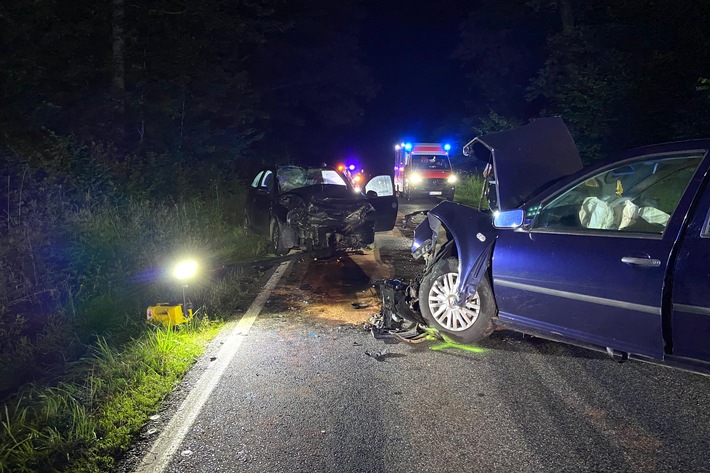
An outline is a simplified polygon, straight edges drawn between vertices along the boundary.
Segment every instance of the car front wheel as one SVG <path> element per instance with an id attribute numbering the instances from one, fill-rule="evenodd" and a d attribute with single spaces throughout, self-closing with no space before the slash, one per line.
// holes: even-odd
<path id="1" fill-rule="evenodd" d="M 464 343 L 471 343 L 479 341 L 490 335 L 495 328 L 492 319 L 496 312 L 496 305 L 488 277 L 484 277 L 479 284 L 476 292 L 468 297 L 464 304 L 460 305 L 455 289 L 458 281 L 458 261 L 455 257 L 441 260 L 434 265 L 429 273 L 425 275 L 419 289 L 419 302 L 422 315 L 429 325 L 437 329 L 455 342 Z"/>
<path id="2" fill-rule="evenodd" d="M 283 241 L 281 235 L 280 226 L 278 222 L 274 220 L 272 224 L 271 236 L 272 248 L 275 254 L 279 256 L 286 255 L 290 250 L 284 246 Z"/>

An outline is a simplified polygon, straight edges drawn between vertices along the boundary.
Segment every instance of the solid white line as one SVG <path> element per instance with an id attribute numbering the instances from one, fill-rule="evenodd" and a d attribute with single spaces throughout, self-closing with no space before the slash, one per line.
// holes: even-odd
<path id="1" fill-rule="evenodd" d="M 201 410 L 220 380 L 226 369 L 233 359 L 241 344 L 270 295 L 291 261 L 287 261 L 280 264 L 244 315 L 232 331 L 218 352 L 216 360 L 200 378 L 180 407 L 153 445 L 150 450 L 143 458 L 135 473 L 158 473 L 164 471 L 193 424 Z"/>

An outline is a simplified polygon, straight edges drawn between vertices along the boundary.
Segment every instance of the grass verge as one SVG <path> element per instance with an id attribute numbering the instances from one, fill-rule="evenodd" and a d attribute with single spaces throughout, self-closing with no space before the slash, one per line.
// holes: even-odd
<path id="1" fill-rule="evenodd" d="M 123 346 L 120 352 L 104 341 L 99 340 L 90 356 L 80 361 L 73 371 L 72 378 L 52 387 L 29 386 L 2 409 L 0 428 L 0 472 L 68 471 L 77 472 L 96 472 L 107 471 L 113 467 L 115 459 L 130 446 L 135 435 L 158 408 L 162 400 L 170 393 L 222 326 L 222 322 L 201 318 L 177 330 L 160 327 L 146 328 L 142 336 Z"/>

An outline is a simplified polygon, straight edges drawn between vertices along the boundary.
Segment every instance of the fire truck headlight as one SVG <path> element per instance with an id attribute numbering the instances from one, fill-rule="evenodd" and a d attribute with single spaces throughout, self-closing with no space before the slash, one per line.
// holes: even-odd
<path id="1" fill-rule="evenodd" d="M 447 181 L 449 184 L 455 184 L 458 180 L 457 176 L 455 174 L 450 174 L 452 175 L 448 176 Z"/>
<path id="2" fill-rule="evenodd" d="M 421 175 L 414 173 L 410 175 L 409 178 L 410 183 L 414 184 L 418 184 L 422 182 L 423 180 L 421 176 Z"/>

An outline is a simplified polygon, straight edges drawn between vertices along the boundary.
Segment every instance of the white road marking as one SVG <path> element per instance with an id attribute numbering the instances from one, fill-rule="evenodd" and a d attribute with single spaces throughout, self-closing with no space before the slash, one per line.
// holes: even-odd
<path id="1" fill-rule="evenodd" d="M 216 362 L 205 371 L 173 417 L 143 459 L 135 473 L 159 473 L 164 471 L 193 424 L 201 410 L 237 352 L 241 344 L 266 302 L 271 292 L 280 280 L 291 261 L 287 261 L 280 264 L 244 315 L 232 330 L 217 354 Z"/>

